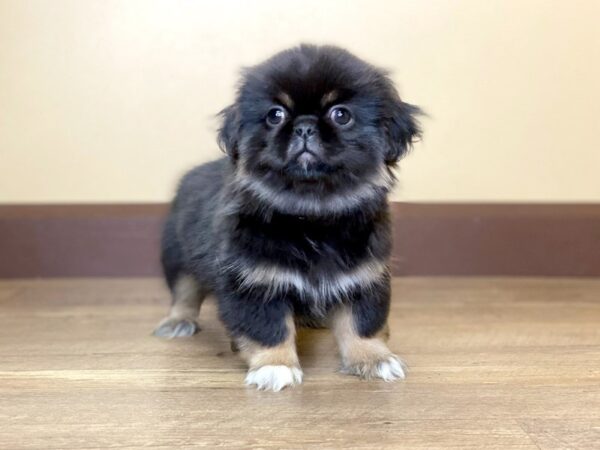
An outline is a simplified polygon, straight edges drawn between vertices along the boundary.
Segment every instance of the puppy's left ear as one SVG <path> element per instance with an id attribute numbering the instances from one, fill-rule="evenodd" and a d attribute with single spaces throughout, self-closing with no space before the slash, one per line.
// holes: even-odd
<path id="1" fill-rule="evenodd" d="M 219 114 L 221 118 L 222 122 L 218 132 L 218 143 L 220 148 L 224 152 L 233 160 L 237 160 L 238 156 L 239 135 L 241 127 L 237 105 L 234 104 L 222 110 Z"/>
<path id="2" fill-rule="evenodd" d="M 388 147 L 385 156 L 385 160 L 387 164 L 394 164 L 411 148 L 413 143 L 421 137 L 422 133 L 418 117 L 423 114 L 422 110 L 418 107 L 401 101 L 400 99 L 396 99 L 391 106 L 385 119 L 385 126 L 386 130 Z"/>

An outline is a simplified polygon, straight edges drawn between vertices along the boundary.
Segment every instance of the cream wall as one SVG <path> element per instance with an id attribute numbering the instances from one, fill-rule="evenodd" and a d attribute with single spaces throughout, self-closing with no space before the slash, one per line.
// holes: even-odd
<path id="1" fill-rule="evenodd" d="M 390 68 L 405 100 L 424 106 L 431 116 L 424 122 L 425 139 L 403 163 L 395 199 L 413 201 L 600 201 L 600 1 L 483 0 L 359 1 L 338 0 L 266 1 L 184 1 L 0 0 L 0 202 L 151 202 L 168 200 L 179 175 L 191 165 L 220 156 L 215 141 L 216 122 L 212 116 L 231 101 L 238 68 L 255 63 L 277 50 L 300 42 L 339 43 L 374 63 Z"/>

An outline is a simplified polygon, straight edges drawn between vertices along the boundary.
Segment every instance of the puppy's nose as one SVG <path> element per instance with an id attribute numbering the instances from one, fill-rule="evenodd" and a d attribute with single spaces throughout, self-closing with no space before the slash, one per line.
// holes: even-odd
<path id="1" fill-rule="evenodd" d="M 307 139 L 311 136 L 315 134 L 316 130 L 316 120 L 311 117 L 307 117 L 299 116 L 294 123 L 294 133 L 298 136 L 304 138 L 302 139 Z"/>

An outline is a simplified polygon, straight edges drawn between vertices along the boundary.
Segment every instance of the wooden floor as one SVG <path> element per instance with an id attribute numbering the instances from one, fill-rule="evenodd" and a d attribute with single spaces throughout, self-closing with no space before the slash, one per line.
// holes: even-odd
<path id="1" fill-rule="evenodd" d="M 600 448 L 600 280 L 550 279 L 471 279 L 411 278 L 394 280 L 394 300 L 391 318 L 391 347 L 406 359 L 411 369 L 407 381 L 397 383 L 365 382 L 335 372 L 338 364 L 333 338 L 324 330 L 302 332 L 299 351 L 305 374 L 304 385 L 278 393 L 257 392 L 243 386 L 244 365 L 229 349 L 229 341 L 215 318 L 214 305 L 206 303 L 200 321 L 203 331 L 190 340 L 166 341 L 149 336 L 154 324 L 166 313 L 168 297 L 159 279 L 0 281 L 0 449 L 167 448 L 374 448 Z"/>

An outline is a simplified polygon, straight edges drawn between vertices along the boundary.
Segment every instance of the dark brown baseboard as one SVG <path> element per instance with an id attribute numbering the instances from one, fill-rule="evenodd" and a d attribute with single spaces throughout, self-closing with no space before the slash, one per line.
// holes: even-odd
<path id="1" fill-rule="evenodd" d="M 393 272 L 398 275 L 509 276 L 600 276 L 600 204 L 413 204 L 395 203 L 393 207 L 394 213 L 395 243 L 393 255 Z"/>
<path id="2" fill-rule="evenodd" d="M 394 275 L 427 275 L 570 276 L 600 276 L 600 204 L 423 204 L 393 203 L 395 244 L 392 263 Z M 160 274 L 159 259 L 159 236 L 167 205 L 162 204 L 131 205 L 0 205 L 0 278 L 25 277 L 155 276 Z"/>
<path id="3" fill-rule="evenodd" d="M 159 240 L 163 219 L 167 211 L 167 204 L 135 204 L 109 205 L 91 204 L 87 205 L 0 205 L 0 278 L 23 277 L 152 276 L 160 275 L 159 254 Z"/>

